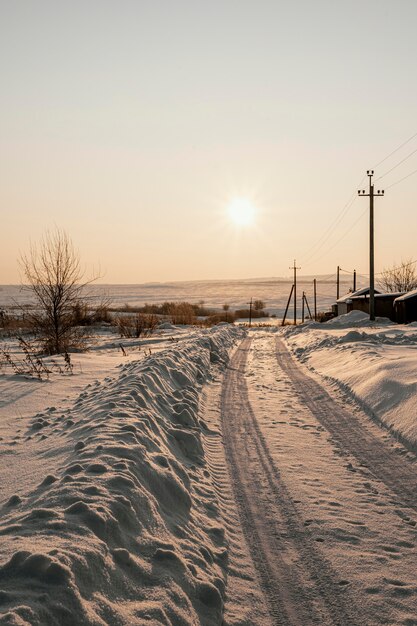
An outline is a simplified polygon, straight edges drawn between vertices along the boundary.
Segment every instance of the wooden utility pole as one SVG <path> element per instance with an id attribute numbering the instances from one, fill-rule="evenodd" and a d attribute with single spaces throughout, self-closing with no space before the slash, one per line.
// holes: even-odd
<path id="1" fill-rule="evenodd" d="M 302 293 L 302 323 L 304 323 L 305 319 L 304 310 L 305 312 L 304 306 L 305 294 L 304 290 Z"/>
<path id="2" fill-rule="evenodd" d="M 369 308 L 369 314 L 371 322 L 375 320 L 375 290 L 374 286 L 375 282 L 374 261 L 374 196 L 384 196 L 384 190 L 378 190 L 375 194 L 372 179 L 374 172 L 373 170 L 368 170 L 367 174 L 369 178 L 369 193 L 366 195 L 365 190 L 358 190 L 358 195 L 362 196 L 369 197 L 370 201 L 370 221 L 369 223 L 370 227 L 369 250 L 369 269 L 370 279 Z"/>
<path id="3" fill-rule="evenodd" d="M 340 266 L 337 266 L 337 300 L 339 299 L 340 291 Z"/>
<path id="4" fill-rule="evenodd" d="M 314 318 L 316 322 L 317 320 L 317 292 L 316 279 L 313 280 L 314 294 Z"/>
<path id="5" fill-rule="evenodd" d="M 251 296 L 251 299 L 249 303 L 248 303 L 250 308 L 249 309 L 249 328 L 251 327 L 252 315 L 252 303 L 253 299 Z"/>
<path id="6" fill-rule="evenodd" d="M 284 326 L 288 310 L 293 292 L 294 288 L 294 283 L 291 288 L 290 294 L 288 299 L 282 322 L 282 326 Z"/>
<path id="7" fill-rule="evenodd" d="M 296 281 L 297 279 L 296 274 L 297 270 L 301 269 L 300 267 L 296 267 L 296 261 L 294 258 L 294 265 L 288 269 L 293 269 L 294 273 L 294 281 L 293 285 L 294 289 L 294 325 L 298 324 L 297 323 L 296 312 L 296 308 L 297 304 L 296 303 L 296 295 L 297 285 Z"/>
<path id="8" fill-rule="evenodd" d="M 356 270 L 354 270 L 353 275 L 353 292 L 357 291 L 356 290 Z"/>
<path id="9" fill-rule="evenodd" d="M 306 294 L 304 294 L 304 298 L 305 304 L 307 308 L 309 314 L 309 318 L 312 319 L 311 311 L 309 306 Z"/>

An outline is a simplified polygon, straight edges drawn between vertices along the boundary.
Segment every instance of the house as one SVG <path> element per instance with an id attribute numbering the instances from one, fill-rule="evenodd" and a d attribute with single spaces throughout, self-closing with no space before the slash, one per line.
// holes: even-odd
<path id="1" fill-rule="evenodd" d="M 369 297 L 368 299 L 370 288 L 368 287 L 364 287 L 354 292 L 350 292 L 343 296 L 339 298 L 336 302 L 336 315 L 342 315 L 347 313 L 353 310 L 361 310 L 369 313 Z M 376 289 L 375 294 L 379 293 Z"/>
<path id="2" fill-rule="evenodd" d="M 366 287 L 351 293 L 349 293 L 336 301 L 337 309 L 337 314 L 340 315 L 347 313 L 353 310 L 359 310 L 369 314 L 369 296 L 370 288 Z M 375 289 L 375 315 L 378 317 L 384 317 L 388 318 L 392 321 L 397 321 L 394 303 L 398 298 L 404 295 L 403 292 L 391 293 L 381 293 Z"/>
<path id="3" fill-rule="evenodd" d="M 394 308 L 396 321 L 399 323 L 407 323 L 417 321 L 417 289 L 413 290 L 401 295 L 394 300 Z"/>

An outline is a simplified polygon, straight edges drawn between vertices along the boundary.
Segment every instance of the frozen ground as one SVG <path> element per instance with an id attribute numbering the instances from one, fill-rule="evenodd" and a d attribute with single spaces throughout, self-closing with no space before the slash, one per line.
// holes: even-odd
<path id="1" fill-rule="evenodd" d="M 0 374 L 0 537 L 0 623 L 15 625 L 185 625 L 212 624 L 230 626 L 355 626 L 417 626 L 416 544 L 417 532 L 414 389 L 415 355 L 414 343 L 415 326 L 401 327 L 382 322 L 372 325 L 355 313 L 325 325 L 310 324 L 294 328 L 244 330 L 222 326 L 207 331 L 170 328 L 146 341 L 123 342 L 128 356 L 123 356 L 116 337 L 104 334 L 88 353 L 73 355 L 74 376 L 55 375 L 43 382 Z M 391 436 L 394 430 L 406 446 Z"/>

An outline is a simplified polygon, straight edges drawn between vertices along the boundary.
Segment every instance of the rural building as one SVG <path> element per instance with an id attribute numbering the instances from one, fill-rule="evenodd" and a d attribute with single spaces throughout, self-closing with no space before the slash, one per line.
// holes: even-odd
<path id="1" fill-rule="evenodd" d="M 407 323 L 417 321 L 417 288 L 411 291 L 401 295 L 395 299 L 394 304 L 394 308 L 396 320 L 399 323 Z"/>
<path id="2" fill-rule="evenodd" d="M 361 310 L 369 313 L 369 295 L 370 287 L 365 287 L 354 292 L 350 292 L 340 298 L 336 301 L 336 305 L 335 310 L 336 315 L 342 315 L 347 313 L 353 310 Z M 379 293 L 376 289 L 375 294 Z"/>
<path id="3" fill-rule="evenodd" d="M 362 311 L 369 314 L 369 287 L 365 287 L 355 292 L 349 293 L 336 301 L 337 311 L 337 315 L 341 315 L 354 310 Z M 375 290 L 375 315 L 379 317 L 384 317 L 388 318 L 392 321 L 397 321 L 394 303 L 400 297 L 404 295 L 403 292 L 381 294 L 378 290 Z M 417 306 L 417 297 L 416 299 L 416 308 Z"/>

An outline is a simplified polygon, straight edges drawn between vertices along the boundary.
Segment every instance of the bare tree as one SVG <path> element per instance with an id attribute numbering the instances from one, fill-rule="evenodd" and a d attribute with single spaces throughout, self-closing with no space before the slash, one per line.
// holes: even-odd
<path id="1" fill-rule="evenodd" d="M 417 276 L 414 262 L 409 259 L 403 260 L 399 266 L 394 266 L 391 268 L 384 269 L 378 281 L 379 286 L 383 291 L 390 292 L 407 292 L 417 288 Z"/>
<path id="2" fill-rule="evenodd" d="M 81 300 L 83 288 L 95 279 L 84 281 L 79 258 L 67 233 L 62 230 L 56 229 L 52 232 L 47 232 L 38 246 L 32 245 L 28 255 L 21 255 L 20 264 L 27 284 L 24 286 L 31 291 L 36 301 L 36 306 L 30 314 L 34 330 L 40 341 L 45 352 L 52 354 L 65 352 L 72 347 L 79 346 L 83 338 L 79 329 L 75 326 L 74 315 L 74 307 Z"/>

